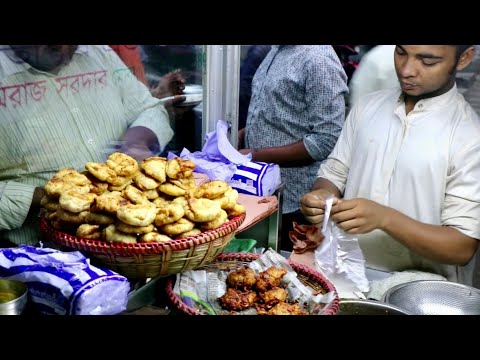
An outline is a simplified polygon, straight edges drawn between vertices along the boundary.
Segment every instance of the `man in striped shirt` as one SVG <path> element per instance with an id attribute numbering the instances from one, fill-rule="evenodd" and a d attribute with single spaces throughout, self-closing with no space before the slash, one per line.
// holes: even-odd
<path id="1" fill-rule="evenodd" d="M 73 167 L 81 172 L 87 162 L 104 162 L 107 156 L 116 149 L 129 154 L 139 160 L 161 152 L 173 137 L 167 112 L 158 99 L 152 97 L 146 86 L 136 79 L 111 48 L 107 46 L 73 45 L 54 45 L 16 46 L 0 46 L 0 238 L 4 244 L 36 244 L 40 239 L 37 218 L 39 205 L 45 183 L 62 167 Z"/>

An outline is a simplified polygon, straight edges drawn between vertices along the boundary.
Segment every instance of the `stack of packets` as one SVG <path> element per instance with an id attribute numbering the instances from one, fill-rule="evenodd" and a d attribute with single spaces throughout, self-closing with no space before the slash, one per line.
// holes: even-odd
<path id="1" fill-rule="evenodd" d="M 16 280 L 23 282 L 27 285 L 29 299 L 33 304 L 36 312 L 47 315 L 112 315 L 120 313 L 126 309 L 130 284 L 126 278 L 108 269 L 101 269 L 90 265 L 89 259 L 77 251 L 73 252 L 63 252 L 52 249 L 22 245 L 16 248 L 8 248 L 0 249 L 0 278 Z"/>
<path id="2" fill-rule="evenodd" d="M 230 315 L 230 312 L 222 308 L 218 300 L 221 296 L 225 294 L 227 287 L 226 279 L 229 272 L 234 269 L 230 266 L 229 269 L 221 269 L 211 264 L 204 270 L 192 270 L 177 274 L 175 286 L 173 290 L 182 300 L 186 305 L 205 315 Z M 297 274 L 284 257 L 277 253 L 272 249 L 268 249 L 261 257 L 254 261 L 248 263 L 248 267 L 257 273 L 264 271 L 273 266 L 286 268 L 287 273 L 282 280 L 282 284 L 285 288 L 287 292 L 287 300 L 289 303 L 298 302 L 304 311 L 311 315 L 322 315 L 324 310 L 335 298 L 335 292 L 331 292 L 324 294 L 318 294 L 311 288 L 306 286 L 297 278 Z M 257 315 L 257 310 L 253 307 L 242 311 L 235 312 L 235 314 L 244 315 Z"/>

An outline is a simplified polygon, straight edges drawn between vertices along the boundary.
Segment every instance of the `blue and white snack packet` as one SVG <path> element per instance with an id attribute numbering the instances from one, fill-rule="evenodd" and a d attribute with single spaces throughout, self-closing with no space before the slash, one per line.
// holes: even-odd
<path id="1" fill-rule="evenodd" d="M 22 281 L 28 286 L 29 300 L 33 302 L 35 309 L 41 314 L 68 315 L 110 315 L 117 314 L 125 310 L 127 306 L 130 284 L 126 278 L 108 269 L 101 269 L 91 265 L 88 258 L 79 252 L 64 252 L 47 248 L 38 248 L 31 246 L 23 245 L 18 247 L 0 249 L 0 278 Z"/>
<path id="2" fill-rule="evenodd" d="M 184 149 L 180 154 L 180 158 L 191 160 L 196 164 L 194 171 L 205 174 L 212 180 L 221 180 L 225 181 L 233 188 L 242 193 L 258 196 L 267 196 L 272 195 L 281 184 L 280 168 L 277 164 L 251 161 L 252 154 L 244 155 L 237 151 L 231 144 L 228 139 L 228 131 L 231 125 L 222 120 L 217 120 L 216 130 L 205 135 L 206 141 L 202 151 L 191 153 L 188 149 Z M 176 156 L 169 153 L 169 158 Z"/>

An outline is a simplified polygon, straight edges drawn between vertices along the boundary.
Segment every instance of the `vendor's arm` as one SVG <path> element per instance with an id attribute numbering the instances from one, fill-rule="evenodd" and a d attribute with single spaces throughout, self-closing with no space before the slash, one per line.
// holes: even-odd
<path id="1" fill-rule="evenodd" d="M 127 118 L 132 119 L 128 129 L 123 138 L 124 142 L 120 150 L 128 153 L 140 160 L 163 151 L 174 135 L 168 114 L 165 108 L 160 100 L 152 96 L 148 88 L 133 76 L 128 76 L 129 73 L 116 83 L 119 88 L 122 97 Z M 109 62 L 113 69 L 117 69 L 125 66 L 115 53 L 110 52 Z"/>
<path id="2" fill-rule="evenodd" d="M 44 194 L 43 189 L 34 186 L 12 181 L 2 181 L 0 184 L 0 231 L 16 229 L 21 227 L 30 212 L 37 211 L 40 206 L 40 201 Z"/>

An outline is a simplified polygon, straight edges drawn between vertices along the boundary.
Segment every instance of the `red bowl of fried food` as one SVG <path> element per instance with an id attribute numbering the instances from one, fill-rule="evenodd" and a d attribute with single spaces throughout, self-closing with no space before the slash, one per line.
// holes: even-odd
<path id="1" fill-rule="evenodd" d="M 140 280 L 159 276 L 164 277 L 206 265 L 217 257 L 234 237 L 235 231 L 245 220 L 245 213 L 235 216 L 217 228 L 205 231 L 199 234 L 181 239 L 174 239 L 165 242 L 131 243 L 110 242 L 81 238 L 53 228 L 49 220 L 42 216 L 40 222 L 40 228 L 47 238 L 62 246 L 91 254 L 96 259 L 104 266 L 132 280 Z"/>
<path id="2" fill-rule="evenodd" d="M 255 281 L 253 277 L 254 272 L 245 267 L 251 262 L 259 258 L 261 254 L 239 253 L 223 253 L 208 265 L 198 269 L 210 271 L 231 271 L 227 277 L 227 292 L 218 300 L 222 307 L 232 313 L 254 306 L 258 315 L 308 315 L 298 304 L 286 302 L 286 290 L 278 286 L 284 273 L 280 273 L 283 269 L 272 267 L 263 272 Z M 305 285 L 311 288 L 317 293 L 322 294 L 334 292 L 335 296 L 332 302 L 326 305 L 322 312 L 323 315 L 335 315 L 339 308 L 339 297 L 333 284 L 321 274 L 304 265 L 289 261 L 290 265 L 297 274 L 298 279 Z M 166 292 L 169 300 L 173 307 L 183 314 L 190 315 L 203 315 L 202 313 L 184 303 L 180 297 L 173 290 L 176 279 L 175 275 L 166 279 Z"/>

